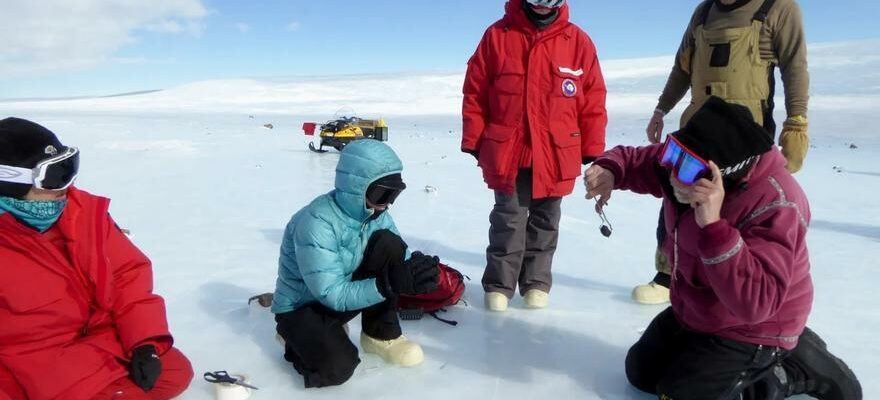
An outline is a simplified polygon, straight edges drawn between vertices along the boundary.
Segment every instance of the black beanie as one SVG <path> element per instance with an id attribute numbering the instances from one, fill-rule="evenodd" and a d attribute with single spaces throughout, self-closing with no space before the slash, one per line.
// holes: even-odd
<path id="1" fill-rule="evenodd" d="M 50 157 L 65 149 L 54 133 L 42 126 L 33 122 L 15 117 L 11 117 L 0 120 L 0 165 L 4 165 L 23 168 L 34 168 L 38 162 Z M 0 196 L 23 198 L 33 186 L 29 184 L 15 183 L 0 181 Z"/>
<path id="2" fill-rule="evenodd" d="M 757 160 L 757 156 L 772 150 L 773 140 L 766 130 L 755 122 L 750 111 L 744 106 L 728 103 L 721 99 L 713 96 L 699 109 L 681 130 L 672 134 L 686 147 L 707 161 L 713 161 L 720 169 L 724 178 L 733 182 L 738 181 L 745 176 Z"/>

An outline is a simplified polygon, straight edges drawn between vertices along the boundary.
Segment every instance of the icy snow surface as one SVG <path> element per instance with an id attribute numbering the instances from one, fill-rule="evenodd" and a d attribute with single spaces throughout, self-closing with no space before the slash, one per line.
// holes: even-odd
<path id="1" fill-rule="evenodd" d="M 505 314 L 484 311 L 480 284 L 492 199 L 471 156 L 459 153 L 461 73 L 210 81 L 134 96 L 56 101 L 0 101 L 0 116 L 15 115 L 41 122 L 84 151 L 79 187 L 113 198 L 111 212 L 154 263 L 156 291 L 165 297 L 176 344 L 192 360 L 197 376 L 182 399 L 212 399 L 212 387 L 201 379 L 202 372 L 220 369 L 247 374 L 259 389 L 251 398 L 476 399 L 650 399 L 627 384 L 622 367 L 626 351 L 663 306 L 639 306 L 629 299 L 631 287 L 653 277 L 654 234 L 659 200 L 616 191 L 606 213 L 616 229 L 608 240 L 598 233 L 600 222 L 580 185 L 564 202 L 560 241 L 554 263 L 554 285 L 548 310 L 529 311 L 517 296 Z M 248 296 L 273 290 L 280 238 L 290 216 L 312 198 L 331 189 L 338 153 L 312 154 L 299 128 L 303 121 L 323 121 L 344 105 L 367 117 L 385 116 L 390 126 L 390 144 L 405 162 L 404 177 L 410 187 L 391 211 L 410 247 L 437 255 L 472 278 L 461 304 L 444 315 L 461 323 L 455 328 L 431 319 L 402 322 L 405 334 L 425 347 L 426 363 L 411 369 L 392 368 L 373 355 L 364 355 L 354 377 L 345 386 L 305 391 L 301 378 L 282 357 L 282 349 L 274 339 L 274 322 L 269 311 L 246 305 Z M 852 43 L 819 45 L 810 48 L 813 88 L 810 117 L 813 147 L 798 178 L 811 199 L 812 219 L 809 241 L 816 294 L 809 323 L 861 378 L 866 399 L 880 398 L 880 367 L 877 260 L 880 255 L 880 173 L 877 116 L 880 104 L 878 40 Z M 672 57 L 609 61 L 603 63 L 609 86 L 608 145 L 645 143 L 643 128 L 661 91 Z M 351 338 L 357 343 L 360 328 L 358 318 L 351 323 Z M 779 97 L 777 119 L 784 118 L 784 102 Z M 677 112 L 667 118 L 667 128 L 677 125 Z"/>

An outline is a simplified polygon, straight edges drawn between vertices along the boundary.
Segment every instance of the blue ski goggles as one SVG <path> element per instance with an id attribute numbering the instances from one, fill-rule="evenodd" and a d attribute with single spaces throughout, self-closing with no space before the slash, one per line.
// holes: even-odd
<path id="1" fill-rule="evenodd" d="M 32 185 L 37 189 L 55 191 L 65 190 L 72 185 L 78 173 L 79 163 L 79 150 L 75 147 L 68 147 L 61 153 L 41 161 L 32 169 L 4 165 L 0 165 L 0 181 Z"/>
<path id="2" fill-rule="evenodd" d="M 685 146 L 672 135 L 668 135 L 659 161 L 660 165 L 671 169 L 677 179 L 682 183 L 689 186 L 694 184 L 700 179 L 707 175 L 710 169 L 708 163 Z"/>

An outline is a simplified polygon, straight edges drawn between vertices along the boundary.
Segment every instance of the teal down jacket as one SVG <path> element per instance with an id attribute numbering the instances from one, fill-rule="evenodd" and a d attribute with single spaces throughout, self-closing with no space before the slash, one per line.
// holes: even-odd
<path id="1" fill-rule="evenodd" d="M 327 307 L 337 311 L 359 310 L 386 300 L 378 291 L 375 279 L 352 281 L 352 275 L 361 263 L 367 243 L 372 234 L 378 230 L 387 229 L 400 235 L 388 211 L 371 220 L 372 210 L 366 208 L 365 201 L 366 190 L 370 183 L 382 177 L 402 172 L 402 163 L 392 149 L 380 141 L 366 139 L 349 143 L 342 152 L 336 168 L 335 190 L 318 197 L 294 215 L 286 227 L 280 253 L 278 277 L 276 281 L 272 311 L 277 314 L 292 311 L 309 303 L 317 301 Z"/>

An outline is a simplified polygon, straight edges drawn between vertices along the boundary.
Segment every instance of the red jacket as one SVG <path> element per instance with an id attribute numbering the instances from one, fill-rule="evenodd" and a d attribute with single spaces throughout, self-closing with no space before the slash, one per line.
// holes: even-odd
<path id="1" fill-rule="evenodd" d="M 606 90 L 594 45 L 586 33 L 570 22 L 568 5 L 563 5 L 555 22 L 539 32 L 522 10 L 520 0 L 508 0 L 505 17 L 487 29 L 475 53 L 470 59 L 464 85 L 462 151 L 477 154 L 485 181 L 491 189 L 513 193 L 518 169 L 524 167 L 533 168 L 533 198 L 560 197 L 571 193 L 576 179 L 580 174 L 583 159 L 600 156 L 604 150 L 607 119 L 605 104 Z"/>
<path id="2" fill-rule="evenodd" d="M 152 275 L 150 262 L 115 225 L 108 213 L 109 200 L 70 188 L 66 208 L 57 223 L 45 233 L 41 234 L 19 222 L 8 212 L 0 216 L 0 322 L 0 365 L 5 366 L 31 400 L 54 399 L 89 399 L 113 381 L 128 375 L 127 368 L 132 350 L 142 344 L 154 344 L 161 355 L 172 346 L 172 338 L 168 330 L 163 299 L 152 293 Z"/>
<path id="3" fill-rule="evenodd" d="M 776 147 L 762 156 L 742 184 L 726 193 L 720 221 L 700 229 L 689 206 L 680 208 L 673 202 L 667 173 L 655 163 L 662 150 L 662 144 L 640 148 L 618 146 L 595 162 L 614 173 L 616 188 L 663 197 L 667 236 L 663 249 L 673 266 L 671 301 L 674 312 L 679 321 L 689 329 L 749 343 L 794 348 L 811 309 L 813 293 L 806 239 L 810 210 L 806 196 L 793 176 L 785 170 L 785 160 Z"/>

